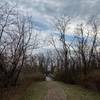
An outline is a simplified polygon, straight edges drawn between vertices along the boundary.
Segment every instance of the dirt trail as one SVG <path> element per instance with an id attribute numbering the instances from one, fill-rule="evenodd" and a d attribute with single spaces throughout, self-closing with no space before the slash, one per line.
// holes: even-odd
<path id="1" fill-rule="evenodd" d="M 67 98 L 65 94 L 63 89 L 55 82 L 51 81 L 50 83 L 50 81 L 46 84 L 48 84 L 48 91 L 47 95 L 46 95 L 44 100 L 67 100 Z"/>

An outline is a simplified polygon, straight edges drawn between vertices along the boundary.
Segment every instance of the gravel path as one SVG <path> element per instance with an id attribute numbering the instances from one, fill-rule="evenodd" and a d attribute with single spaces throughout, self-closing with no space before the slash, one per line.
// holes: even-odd
<path id="1" fill-rule="evenodd" d="M 50 83 L 50 81 L 46 84 L 48 84 L 48 91 L 47 95 L 46 95 L 44 100 L 67 100 L 66 96 L 63 89 L 55 82 L 51 81 Z"/>

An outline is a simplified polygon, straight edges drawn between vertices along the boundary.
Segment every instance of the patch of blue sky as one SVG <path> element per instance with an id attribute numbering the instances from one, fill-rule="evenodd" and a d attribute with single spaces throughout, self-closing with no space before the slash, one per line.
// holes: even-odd
<path id="1" fill-rule="evenodd" d="M 68 43 L 69 42 L 75 41 L 75 36 L 76 35 L 72 34 L 69 33 L 65 35 L 65 39 Z M 55 33 L 54 35 L 59 37 L 61 35 L 59 33 Z"/>
<path id="2" fill-rule="evenodd" d="M 69 42 L 75 41 L 75 35 L 73 34 L 69 34 L 65 35 L 65 39 L 68 43 Z"/>
<path id="3" fill-rule="evenodd" d="M 36 30 L 42 31 L 49 30 L 49 26 L 46 24 L 39 21 L 34 21 L 33 24 L 34 22 L 34 26 Z"/>

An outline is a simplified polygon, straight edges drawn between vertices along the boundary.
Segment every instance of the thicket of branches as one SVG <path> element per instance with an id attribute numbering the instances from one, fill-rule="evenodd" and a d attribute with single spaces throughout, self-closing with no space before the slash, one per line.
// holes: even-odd
<path id="1" fill-rule="evenodd" d="M 0 5 L 0 85 L 6 87 L 10 85 L 15 85 L 19 77 L 21 71 L 25 63 L 26 57 L 27 59 L 28 52 L 36 47 L 37 45 L 34 41 L 36 42 L 35 38 L 31 39 L 34 33 L 33 32 L 33 25 L 32 18 L 27 16 L 22 15 L 21 13 L 17 11 L 15 7 L 10 7 L 9 4 L 2 4 L 4 5 Z"/>
<path id="2" fill-rule="evenodd" d="M 56 28 L 59 33 L 59 40 L 62 44 L 62 46 L 61 50 L 58 50 L 56 46 L 56 44 L 53 38 L 51 40 L 52 45 L 54 46 L 57 53 L 58 54 L 57 61 L 58 62 L 56 66 L 56 78 L 57 80 L 61 80 L 68 83 L 79 83 L 82 81 L 86 82 L 91 81 L 91 83 L 88 83 L 91 85 L 97 86 L 97 88 L 100 87 L 99 85 L 100 81 L 100 76 L 99 78 L 100 72 L 100 48 L 99 50 L 100 44 L 100 25 L 99 21 L 95 18 L 90 18 L 92 19 L 87 22 L 88 23 L 82 24 L 77 25 L 77 26 L 74 33 L 73 34 L 73 41 L 69 42 L 67 42 L 66 38 L 67 34 L 67 30 L 68 30 L 71 19 L 68 17 L 61 17 L 57 19 L 56 18 L 55 25 Z M 93 82 L 94 80 L 94 83 L 92 83 Z M 95 76 L 94 74 L 95 72 Z"/>
<path id="3" fill-rule="evenodd" d="M 83 80 L 88 80 L 87 78 L 93 76 L 88 76 L 90 72 L 94 74 L 96 72 L 92 72 L 95 71 L 99 72 L 99 75 L 95 76 L 99 78 L 100 72 L 100 49 L 99 51 L 100 44 L 100 29 L 99 22 L 94 18 L 87 23 L 78 25 L 75 30 L 74 34 L 73 41 L 69 42 L 66 41 L 67 31 L 72 20 L 68 17 L 62 17 L 55 19 L 55 24 L 54 22 L 57 31 L 59 35 L 59 40 L 62 44 L 61 48 L 57 49 L 56 43 L 53 37 L 52 38 L 49 42 L 52 44 L 55 49 L 56 50 L 48 50 L 45 54 L 41 53 L 34 55 L 33 55 L 32 51 L 38 46 L 37 35 L 34 35 L 33 21 L 32 17 L 25 16 L 18 11 L 17 11 L 15 7 L 9 7 L 8 3 L 3 5 L 0 5 L 0 86 L 6 87 L 10 85 L 16 85 L 16 81 L 17 82 L 21 72 L 26 70 L 29 71 L 40 72 L 44 75 L 48 75 L 50 73 L 54 74 L 56 80 L 65 81 L 63 82 L 70 83 L 80 83 L 82 79 Z M 100 82 L 100 79 L 95 81 L 98 82 L 96 83 Z"/>

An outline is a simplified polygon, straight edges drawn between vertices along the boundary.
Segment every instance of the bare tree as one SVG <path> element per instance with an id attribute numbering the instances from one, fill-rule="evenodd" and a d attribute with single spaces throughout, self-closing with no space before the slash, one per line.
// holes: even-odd
<path id="1" fill-rule="evenodd" d="M 70 23 L 70 18 L 68 17 L 63 16 L 63 17 L 58 18 L 55 22 L 55 26 L 60 35 L 60 40 L 63 46 L 64 58 L 64 65 L 65 71 L 68 71 L 68 46 L 66 42 L 66 34 L 68 27 L 69 21 Z"/>
<path id="2" fill-rule="evenodd" d="M 1 7 L 2 15 L 0 15 L 0 24 L 1 22 L 0 31 L 0 65 L 1 63 L 0 70 L 1 74 L 0 75 L 1 83 L 5 86 L 12 84 L 16 84 L 17 81 L 22 68 L 23 68 L 24 63 L 26 56 L 28 53 L 30 48 L 32 49 L 36 47 L 36 41 L 33 40 L 33 43 L 31 38 L 33 33 L 33 25 L 32 18 L 27 16 L 23 16 L 19 13 L 13 8 L 10 9 L 8 5 L 7 8 L 8 9 Z"/>

